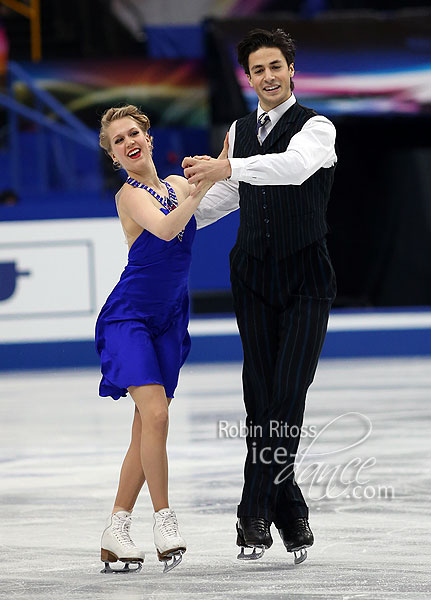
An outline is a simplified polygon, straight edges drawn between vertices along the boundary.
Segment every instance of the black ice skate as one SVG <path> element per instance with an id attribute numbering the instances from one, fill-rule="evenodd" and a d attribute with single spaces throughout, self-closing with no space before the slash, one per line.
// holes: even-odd
<path id="1" fill-rule="evenodd" d="M 273 542 L 270 531 L 270 522 L 261 517 L 240 517 L 236 525 L 237 533 L 237 545 L 241 547 L 241 550 L 237 557 L 239 560 L 255 560 L 262 557 L 266 549 L 270 548 Z M 246 554 L 244 551 L 245 548 L 253 548 L 253 552 Z"/>
<path id="2" fill-rule="evenodd" d="M 292 521 L 289 527 L 279 529 L 280 535 L 285 547 L 288 552 L 294 552 L 294 564 L 301 564 L 307 557 L 307 552 L 305 548 L 312 546 L 314 542 L 314 537 L 306 518 L 298 518 Z"/>

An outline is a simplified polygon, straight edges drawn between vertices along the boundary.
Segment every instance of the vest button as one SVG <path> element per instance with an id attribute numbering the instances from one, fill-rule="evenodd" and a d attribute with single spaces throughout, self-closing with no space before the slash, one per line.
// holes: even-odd
<path id="1" fill-rule="evenodd" d="M 266 194 L 266 190 L 264 188 L 262 191 L 263 196 L 264 195 Z"/>
<path id="2" fill-rule="evenodd" d="M 263 209 L 267 209 L 267 204 L 263 204 Z"/>
<path id="3" fill-rule="evenodd" d="M 266 233 L 266 238 L 270 238 L 270 233 Z"/>
<path id="4" fill-rule="evenodd" d="M 267 218 L 265 218 L 264 221 L 264 223 L 268 224 L 269 223 L 269 219 Z"/>

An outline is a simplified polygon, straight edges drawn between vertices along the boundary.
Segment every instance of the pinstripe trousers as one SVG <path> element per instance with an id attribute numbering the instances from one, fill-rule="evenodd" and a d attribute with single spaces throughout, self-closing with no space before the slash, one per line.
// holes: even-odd
<path id="1" fill-rule="evenodd" d="M 336 293 L 335 275 L 326 249 L 326 241 L 322 239 L 281 260 L 276 260 L 268 251 L 262 261 L 235 245 L 230 254 L 231 280 L 235 311 L 243 347 L 243 387 L 247 429 L 247 453 L 244 470 L 244 484 L 241 502 L 238 507 L 238 516 L 262 516 L 279 528 L 288 526 L 291 518 L 308 517 L 308 507 L 295 480 L 293 467 L 299 443 L 307 391 L 313 380 L 326 332 L 330 308 Z M 280 482 L 275 481 L 278 474 Z"/>

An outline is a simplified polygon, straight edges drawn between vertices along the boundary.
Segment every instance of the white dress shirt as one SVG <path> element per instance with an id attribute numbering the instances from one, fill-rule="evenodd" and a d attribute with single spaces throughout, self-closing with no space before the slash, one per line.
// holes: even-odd
<path id="1" fill-rule="evenodd" d="M 332 167 L 337 161 L 334 145 L 336 134 L 334 125 L 325 117 L 318 115 L 309 119 L 304 125 L 301 130 L 292 137 L 286 150 L 281 153 L 251 156 L 246 158 L 232 158 L 236 131 L 236 120 L 231 126 L 229 132 L 229 146 L 228 157 L 232 171 L 230 180 L 217 182 L 207 193 L 201 201 L 195 213 L 198 229 L 211 224 L 230 213 L 239 208 L 239 181 L 255 185 L 300 185 L 319 169 Z M 282 116 L 296 101 L 293 93 L 286 101 L 268 112 L 271 122 L 267 124 L 261 134 L 262 140 L 267 136 Z M 258 105 L 257 118 L 265 111 Z"/>

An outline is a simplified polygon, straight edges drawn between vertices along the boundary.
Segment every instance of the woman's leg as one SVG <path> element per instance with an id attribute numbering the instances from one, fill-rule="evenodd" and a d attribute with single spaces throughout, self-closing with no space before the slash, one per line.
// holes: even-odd
<path id="1" fill-rule="evenodd" d="M 140 414 L 136 404 L 132 429 L 131 443 L 124 459 L 120 474 L 119 485 L 112 513 L 125 510 L 131 512 L 134 506 L 139 493 L 146 480 L 144 471 L 142 467 L 141 454 L 141 438 L 142 424 Z M 172 399 L 168 397 L 167 401 L 168 407 Z"/>
<path id="2" fill-rule="evenodd" d="M 128 389 L 137 407 L 141 421 L 140 455 L 141 461 L 141 470 L 145 475 L 154 509 L 155 512 L 169 506 L 168 499 L 168 466 L 166 448 L 168 425 L 168 409 L 169 403 L 162 385 L 154 384 L 141 386 L 130 386 Z"/>
<path id="3" fill-rule="evenodd" d="M 141 433 L 141 420 L 138 409 L 135 404 L 134 420 L 132 426 L 131 442 L 123 461 L 117 493 L 112 513 L 120 511 L 132 511 L 139 493 L 145 481 L 145 475 L 142 466 L 140 455 Z"/>

